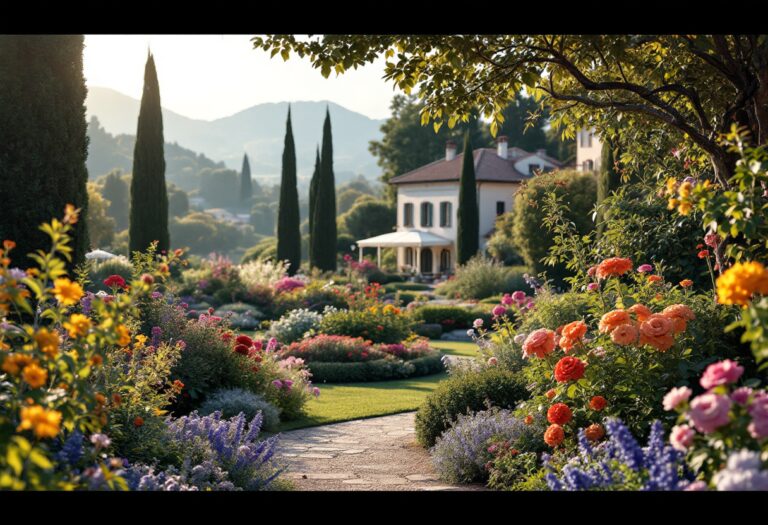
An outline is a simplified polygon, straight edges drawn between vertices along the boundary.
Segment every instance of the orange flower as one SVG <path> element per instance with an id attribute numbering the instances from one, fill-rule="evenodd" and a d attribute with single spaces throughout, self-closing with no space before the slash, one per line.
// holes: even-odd
<path id="1" fill-rule="evenodd" d="M 559 360 L 554 369 L 554 376 L 557 382 L 561 383 L 571 381 L 577 381 L 584 376 L 585 363 L 578 358 L 567 356 Z"/>
<path id="2" fill-rule="evenodd" d="M 544 434 L 544 439 L 545 443 L 551 447 L 556 447 L 561 444 L 565 437 L 564 430 L 560 425 L 556 424 L 551 424 L 547 429 Z"/>
<path id="3" fill-rule="evenodd" d="M 633 264 L 631 260 L 632 259 L 615 257 L 604 260 L 597 266 L 596 274 L 599 279 L 603 279 L 612 276 L 619 276 L 625 274 L 633 268 Z"/>
<path id="4" fill-rule="evenodd" d="M 124 347 L 130 344 L 131 340 L 130 333 L 127 327 L 121 324 L 117 326 L 116 330 L 119 336 L 118 343 L 119 346 Z"/>
<path id="5" fill-rule="evenodd" d="M 524 423 L 527 425 L 531 425 L 534 421 L 534 420 L 533 416 L 529 414 L 524 419 Z"/>
<path id="6" fill-rule="evenodd" d="M 694 320 L 696 316 L 694 312 L 687 306 L 682 304 L 677 304 L 666 307 L 661 314 L 670 319 L 673 323 L 674 333 L 684 332 L 687 327 L 687 321 Z"/>
<path id="7" fill-rule="evenodd" d="M 82 211 L 78 208 L 76 209 L 74 205 L 68 203 L 65 207 L 65 215 L 63 221 L 66 224 L 70 224 L 74 225 L 78 222 L 79 212 Z"/>
<path id="8" fill-rule="evenodd" d="M 549 408 L 547 412 L 547 419 L 551 424 L 563 425 L 569 422 L 573 416 L 572 410 L 568 406 L 563 403 L 556 403 Z"/>
<path id="9" fill-rule="evenodd" d="M 574 340 L 581 340 L 587 332 L 587 325 L 582 321 L 575 321 L 565 325 L 562 330 L 562 336 Z"/>
<path id="10" fill-rule="evenodd" d="M 591 425 L 585 429 L 585 435 L 589 441 L 597 441 L 601 439 L 605 435 L 605 431 L 602 425 L 596 423 Z"/>
<path id="11" fill-rule="evenodd" d="M 607 404 L 607 400 L 602 396 L 594 396 L 589 400 L 589 405 L 592 410 L 599 411 L 603 410 Z"/>
<path id="12" fill-rule="evenodd" d="M 37 362 L 29 355 L 16 353 L 14 354 L 8 354 L 3 361 L 2 370 L 7 373 L 16 376 L 24 367 Z"/>
<path id="13" fill-rule="evenodd" d="M 550 389 L 545 394 L 547 398 L 551 400 L 552 399 L 556 396 L 556 390 L 554 389 Z"/>
<path id="14" fill-rule="evenodd" d="M 42 387 L 47 382 L 48 376 L 48 371 L 34 363 L 25 367 L 22 373 L 23 379 L 34 389 Z"/>
<path id="15" fill-rule="evenodd" d="M 727 304 L 748 305 L 754 292 L 764 295 L 768 295 L 768 270 L 761 263 L 754 261 L 744 263 L 736 263 L 717 278 L 716 282 L 718 299 L 719 304 Z"/>
<path id="16" fill-rule="evenodd" d="M 90 362 L 92 366 L 100 366 L 103 362 L 103 357 L 97 354 L 90 358 Z"/>
<path id="17" fill-rule="evenodd" d="M 542 328 L 534 331 L 530 333 L 523 344 L 523 349 L 525 357 L 529 357 L 532 355 L 541 358 L 554 351 L 555 343 L 555 333 L 550 330 Z"/>
<path id="18" fill-rule="evenodd" d="M 650 309 L 644 305 L 637 303 L 629 308 L 627 311 L 630 313 L 634 314 L 638 321 L 643 321 L 647 319 L 653 313 Z"/>
<path id="19" fill-rule="evenodd" d="M 94 397 L 97 404 L 101 405 L 105 405 L 107 400 L 106 399 L 105 395 L 101 393 L 97 393 Z"/>
<path id="20" fill-rule="evenodd" d="M 54 437 L 59 433 L 62 413 L 54 410 L 48 410 L 38 405 L 20 408 L 21 424 L 18 426 L 17 431 L 26 430 L 32 430 L 37 438 L 50 438 Z"/>
<path id="21" fill-rule="evenodd" d="M 576 342 L 574 339 L 570 339 L 566 337 L 560 337 L 558 342 L 558 346 L 566 353 L 573 349 Z"/>
<path id="22" fill-rule="evenodd" d="M 628 313 L 623 310 L 614 310 L 603 315 L 600 319 L 598 328 L 600 333 L 609 333 L 618 326 L 626 324 L 631 324 L 631 319 Z"/>
<path id="23" fill-rule="evenodd" d="M 663 279 L 661 276 L 657 275 L 653 274 L 655 275 L 649 275 L 648 277 L 648 281 L 651 283 L 655 283 L 663 281 Z"/>
<path id="24" fill-rule="evenodd" d="M 690 287 L 694 284 L 692 280 L 688 279 L 685 279 L 679 282 L 679 284 L 680 286 L 685 288 Z"/>
<path id="25" fill-rule="evenodd" d="M 660 314 L 653 314 L 645 321 L 640 324 L 640 344 L 646 344 L 654 347 L 661 351 L 666 351 L 674 344 L 674 340 L 672 336 L 674 329 L 674 323 L 667 317 Z"/>
<path id="26" fill-rule="evenodd" d="M 41 351 L 46 354 L 50 358 L 55 358 L 59 350 L 60 338 L 57 331 L 50 331 L 46 328 L 41 328 L 34 336 L 34 338 Z"/>
<path id="27" fill-rule="evenodd" d="M 624 346 L 632 344 L 636 342 L 638 337 L 638 331 L 636 327 L 629 324 L 625 324 L 617 327 L 611 331 L 611 339 L 615 344 Z"/>
<path id="28" fill-rule="evenodd" d="M 138 416 L 134 419 L 133 423 L 135 427 L 140 427 L 144 425 L 144 421 L 142 417 Z"/>
<path id="29" fill-rule="evenodd" d="M 68 331 L 70 337 L 75 338 L 79 336 L 86 336 L 91 326 L 91 321 L 84 315 L 75 313 L 71 315 L 69 321 L 62 324 Z"/>
<path id="30" fill-rule="evenodd" d="M 16 243 L 14 241 L 10 240 L 4 240 L 3 242 L 3 246 L 5 250 L 5 251 L 9 251 L 16 247 Z"/>
<path id="31" fill-rule="evenodd" d="M 52 291 L 57 300 L 62 304 L 67 306 L 76 304 L 80 300 L 83 295 L 83 289 L 77 282 L 73 282 L 66 278 L 58 278 L 54 280 L 54 287 Z"/>
<path id="32" fill-rule="evenodd" d="M 116 393 L 115 392 L 112 396 L 112 402 L 115 406 L 119 407 L 120 406 L 122 402 L 122 398 L 120 394 Z"/>

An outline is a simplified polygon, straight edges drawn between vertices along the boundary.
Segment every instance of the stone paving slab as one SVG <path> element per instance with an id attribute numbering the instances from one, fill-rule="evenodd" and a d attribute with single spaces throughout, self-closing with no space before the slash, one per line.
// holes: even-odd
<path id="1" fill-rule="evenodd" d="M 292 481 L 299 491 L 425 491 L 486 490 L 482 485 L 453 485 L 440 481 L 434 470 L 428 452 L 416 443 L 414 424 L 415 411 L 395 415 L 358 420 L 284 432 L 280 436 L 279 456 L 288 467 L 285 476 Z"/>

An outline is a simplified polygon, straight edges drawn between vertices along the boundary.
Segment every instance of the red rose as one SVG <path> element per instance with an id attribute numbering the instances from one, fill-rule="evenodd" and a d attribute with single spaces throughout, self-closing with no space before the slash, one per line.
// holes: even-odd
<path id="1" fill-rule="evenodd" d="M 119 275 L 111 275 L 102 282 L 108 287 L 113 288 L 123 288 L 126 286 L 126 282 L 124 278 Z"/>
<path id="2" fill-rule="evenodd" d="M 582 378 L 584 374 L 585 363 L 576 357 L 566 356 L 559 360 L 555 367 L 554 373 L 556 381 L 561 382 L 576 381 Z"/>
<path id="3" fill-rule="evenodd" d="M 236 343 L 242 345 L 248 346 L 249 347 L 253 344 L 253 340 L 249 337 L 245 335 L 239 335 L 236 339 Z"/>
<path id="4" fill-rule="evenodd" d="M 249 347 L 246 346 L 241 344 L 235 345 L 234 352 L 244 355 L 248 355 L 249 351 Z"/>
<path id="5" fill-rule="evenodd" d="M 137 416 L 134 420 L 133 422 L 134 426 L 139 427 L 143 426 L 144 422 L 143 418 L 139 416 Z"/>
<path id="6" fill-rule="evenodd" d="M 602 396 L 594 396 L 589 400 L 589 405 L 592 410 L 599 411 L 603 410 L 607 404 L 607 400 Z"/>
<path id="7" fill-rule="evenodd" d="M 709 250 L 708 250 L 705 249 L 698 252 L 698 258 L 703 259 L 707 259 L 705 258 L 709 257 Z"/>
<path id="8" fill-rule="evenodd" d="M 555 424 L 551 424 L 545 432 L 544 436 L 544 440 L 546 444 L 552 447 L 556 447 L 564 440 L 565 436 L 563 428 L 559 425 Z"/>
<path id="9" fill-rule="evenodd" d="M 563 425 L 567 423 L 571 420 L 573 415 L 571 409 L 563 403 L 556 403 L 549 408 L 547 412 L 547 419 L 551 424 Z"/>

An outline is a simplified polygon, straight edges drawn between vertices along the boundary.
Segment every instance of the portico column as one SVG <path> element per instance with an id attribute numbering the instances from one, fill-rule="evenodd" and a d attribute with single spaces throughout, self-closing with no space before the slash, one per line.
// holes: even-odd
<path id="1" fill-rule="evenodd" d="M 415 266 L 416 272 L 420 274 L 421 273 L 420 260 L 420 250 L 421 252 L 420 246 L 416 246 L 414 250 L 415 252 Z"/>
<path id="2" fill-rule="evenodd" d="M 359 262 L 362 263 L 363 261 L 363 252 L 364 248 L 361 246 L 360 245 L 359 254 Z"/>
<path id="3" fill-rule="evenodd" d="M 377 266 L 380 267 L 381 267 L 381 246 L 377 246 Z"/>

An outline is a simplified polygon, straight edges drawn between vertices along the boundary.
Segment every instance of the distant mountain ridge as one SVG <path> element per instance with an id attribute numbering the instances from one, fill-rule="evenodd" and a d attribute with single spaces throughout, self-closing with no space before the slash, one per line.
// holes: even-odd
<path id="1" fill-rule="evenodd" d="M 280 172 L 288 102 L 258 104 L 233 115 L 211 121 L 192 119 L 163 108 L 164 137 L 166 141 L 203 154 L 215 161 L 223 161 L 227 167 L 239 171 L 244 151 L 249 155 L 252 174 L 258 179 L 264 178 L 276 182 Z M 291 102 L 291 109 L 299 176 L 306 181 L 312 174 L 315 158 L 315 150 L 321 139 L 326 106 L 330 110 L 333 132 L 334 168 L 340 182 L 360 173 L 371 179 L 377 178 L 380 172 L 375 159 L 368 151 L 368 142 L 381 139 L 380 127 L 384 120 L 371 119 L 332 102 L 301 102 Z M 86 102 L 88 119 L 94 114 L 108 133 L 135 135 L 140 101 L 109 88 L 90 87 Z"/>

